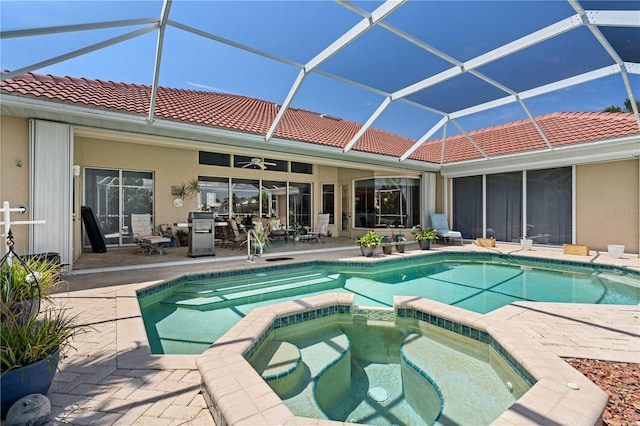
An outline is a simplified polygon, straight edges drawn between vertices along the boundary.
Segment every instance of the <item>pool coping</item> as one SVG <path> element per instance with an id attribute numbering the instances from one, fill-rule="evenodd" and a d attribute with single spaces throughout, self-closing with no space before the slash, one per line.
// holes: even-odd
<path id="1" fill-rule="evenodd" d="M 580 389 L 595 388 L 592 394 L 597 395 L 598 388 L 551 351 L 538 343 L 526 333 L 512 328 L 501 337 L 496 337 L 506 347 L 513 347 L 512 339 L 517 335 L 519 340 L 526 341 L 527 347 L 532 346 L 538 348 L 539 357 L 530 357 L 526 351 L 517 351 L 519 362 L 521 354 L 523 364 L 529 369 L 531 365 L 543 372 L 534 375 L 539 382 L 518 401 L 517 405 L 500 417 L 495 424 L 523 424 L 524 416 L 547 412 L 549 408 L 549 396 L 564 395 L 568 406 L 555 402 L 552 408 L 559 413 L 571 413 L 569 417 L 573 423 L 584 415 L 583 404 L 587 401 L 590 409 L 597 405 L 580 397 L 571 396 L 573 391 L 567 393 L 566 385 L 545 376 L 548 368 L 546 363 L 549 358 L 563 373 L 586 385 Z M 159 284 L 161 280 L 135 284 L 116 291 L 117 331 L 116 329 L 117 363 L 119 368 L 138 368 L 142 365 L 152 363 L 156 369 L 197 369 L 197 361 L 203 355 L 155 355 L 151 353 L 137 299 L 137 291 Z M 608 259 L 606 255 L 582 256 L 562 255 L 558 249 L 547 249 L 521 253 L 528 257 L 555 259 L 561 257 L 569 261 L 626 267 L 631 270 L 640 272 L 640 265 L 635 257 L 626 257 L 621 260 Z M 453 312 L 451 319 L 492 316 L 486 319 L 487 330 L 493 334 L 495 327 L 496 336 L 501 336 L 501 326 L 506 326 L 505 321 L 498 313 L 507 307 L 482 315 L 447 305 L 442 305 L 438 309 L 445 313 L 449 311 Z M 444 247 L 430 252 L 412 251 L 405 254 L 395 254 L 391 257 L 405 257 L 446 252 L 460 252 L 458 248 Z M 472 246 L 464 247 L 462 251 L 483 252 L 489 254 L 506 254 L 518 256 L 518 249 L 505 252 Z M 385 257 L 368 258 L 356 257 L 343 260 L 362 262 L 377 262 Z M 589 415 L 598 424 L 603 407 L 598 413 Z M 282 413 L 280 409 L 266 409 L 265 414 Z M 242 363 L 244 358 L 236 353 L 235 361 Z M 639 305 L 627 307 L 637 311 Z M 608 305 L 612 308 L 620 308 L 620 305 Z M 572 407 L 582 407 L 577 413 Z M 283 411 L 285 415 L 291 414 L 288 409 Z M 424 299 L 427 303 L 441 304 Z M 585 354 L 584 358 L 597 358 Z M 535 421 L 528 422 L 535 425 L 540 417 Z M 230 357 L 228 361 L 233 361 L 235 357 Z M 309 424 L 309 419 L 305 419 L 305 424 Z M 510 313 L 502 317 L 515 315 Z M 509 250 L 515 247 L 504 247 Z"/>
<path id="2" fill-rule="evenodd" d="M 294 415 L 285 404 L 251 366 L 244 355 L 260 343 L 276 319 L 334 306 L 352 303 L 353 295 L 338 293 L 330 293 L 255 309 L 233 327 L 200 356 L 196 362 L 202 376 L 202 387 L 206 401 L 217 425 L 246 424 L 277 424 L 300 425 L 337 423 L 329 420 L 311 419 Z M 532 387 L 492 424 L 498 425 L 553 424 L 598 424 L 607 402 L 607 394 L 560 358 L 509 324 L 488 322 L 485 316 L 426 299 L 395 295 L 394 302 L 395 308 L 409 308 L 447 319 L 452 322 L 485 331 L 537 380 Z M 569 384 L 576 384 L 579 389 L 572 389 Z"/>

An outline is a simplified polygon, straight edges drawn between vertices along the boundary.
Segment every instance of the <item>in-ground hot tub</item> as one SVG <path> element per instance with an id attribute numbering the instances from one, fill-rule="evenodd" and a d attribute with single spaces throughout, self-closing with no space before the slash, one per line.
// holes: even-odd
<path id="1" fill-rule="evenodd" d="M 447 401 L 460 394 L 469 402 L 497 390 L 511 394 L 512 400 L 500 408 L 500 412 L 477 422 L 508 422 L 512 424 L 535 424 L 541 420 L 559 423 L 596 424 L 606 404 L 607 396 L 592 383 L 563 361 L 505 323 L 487 324 L 481 315 L 425 299 L 410 297 L 395 297 L 390 325 L 384 326 L 385 319 L 353 305 L 353 295 L 330 293 L 257 309 L 251 312 L 202 355 L 197 363 L 203 379 L 203 393 L 217 424 L 309 424 L 311 415 L 321 424 L 340 410 L 345 420 L 371 423 L 372 417 L 366 411 L 341 407 L 343 400 L 353 399 L 349 389 L 353 383 L 367 383 L 367 391 L 356 395 L 355 400 L 371 407 L 393 401 L 395 405 L 406 404 L 411 406 L 411 395 L 428 395 L 429 405 L 438 405 L 432 396 L 439 393 L 442 397 L 442 413 L 437 418 L 443 423 L 450 422 Z M 302 366 L 303 383 L 294 383 L 276 393 L 249 363 L 260 358 L 265 343 L 276 341 L 294 345 L 301 353 L 297 368 L 283 370 L 294 372 Z M 498 377 L 496 389 L 488 386 L 489 381 L 479 377 L 478 393 L 472 393 L 468 378 L 458 379 L 454 351 L 487 367 Z M 383 358 L 381 365 L 399 357 L 400 380 L 394 381 L 402 384 L 402 402 L 386 384 L 395 380 L 376 382 L 379 372 L 367 371 L 370 366 L 383 370 L 371 356 Z M 327 356 L 305 357 L 305 345 L 320 344 Z M 299 406 L 290 402 L 306 390 L 313 403 Z M 423 423 L 432 423 L 433 414 L 417 413 Z M 433 348 L 441 344 L 454 352 L 445 352 L 437 356 Z M 374 333 L 347 330 L 365 325 Z M 398 347 L 400 354 L 386 353 L 386 349 Z M 460 387 L 445 390 L 447 380 Z M 583 406 L 579 413 L 565 407 Z M 441 374 L 436 367 L 448 365 Z M 390 336 L 396 343 L 382 342 Z M 310 329 L 319 332 L 306 335 Z M 434 356 L 425 356 L 430 350 Z"/>

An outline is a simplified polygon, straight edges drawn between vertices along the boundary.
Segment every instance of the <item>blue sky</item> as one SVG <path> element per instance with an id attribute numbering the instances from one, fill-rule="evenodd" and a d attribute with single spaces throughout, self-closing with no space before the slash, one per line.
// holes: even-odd
<path id="1" fill-rule="evenodd" d="M 170 87 L 241 94 L 282 104 L 299 71 L 297 64 L 305 64 L 360 20 L 361 16 L 336 3 L 327 1 L 208 1 L 194 2 L 177 0 L 172 5 L 170 19 L 193 28 L 230 40 L 293 63 L 284 63 L 251 53 L 169 26 L 166 31 L 160 85 Z M 411 1 L 389 16 L 384 22 L 458 61 L 468 60 L 575 14 L 566 0 L 541 1 Z M 392 92 L 452 67 L 451 63 L 399 37 L 388 29 L 376 26 L 320 66 L 320 71 L 386 92 Z M 612 60 L 584 27 L 479 68 L 481 73 L 518 92 L 612 64 Z M 24 1 L 2 0 L 0 4 L 0 26 L 2 31 L 160 16 L 161 1 Z M 33 71 L 39 73 L 151 85 L 157 32 L 153 31 L 128 41 Z M 383 101 L 385 96 L 312 72 L 305 80 L 291 106 L 331 115 L 363 123 Z M 136 26 L 7 39 L 0 40 L 0 62 L 3 70 L 14 70 L 145 27 Z M 565 111 L 600 111 L 610 105 L 621 105 L 627 95 L 619 74 L 526 100 L 526 105 L 534 116 Z M 507 95 L 469 73 L 407 97 L 412 101 L 447 113 Z M 375 127 L 416 139 L 430 129 L 442 116 L 403 102 L 393 102 L 375 123 Z M 461 118 L 459 122 L 467 131 L 527 118 L 519 104 L 513 104 Z M 382 2 L 353 2 L 355 6 L 367 11 L 373 11 Z M 640 78 L 632 74 L 631 81 L 635 96 L 640 95 Z M 458 133 L 458 129 L 449 124 L 447 135 Z M 634 2 L 615 3 L 638 8 L 638 1 Z"/>

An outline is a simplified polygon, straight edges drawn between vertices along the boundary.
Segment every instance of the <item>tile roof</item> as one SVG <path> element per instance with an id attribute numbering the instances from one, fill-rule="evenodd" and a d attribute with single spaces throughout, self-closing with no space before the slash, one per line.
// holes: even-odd
<path id="1" fill-rule="evenodd" d="M 239 95 L 159 87 L 155 112 L 157 118 L 261 135 L 265 135 L 281 107 L 270 102 Z M 147 117 L 151 93 L 151 86 L 28 73 L 0 82 L 1 93 L 74 104 Z M 634 115 L 629 113 L 554 113 L 535 118 L 551 145 L 555 147 L 640 134 Z M 274 135 L 279 138 L 339 148 L 343 148 L 362 126 L 358 123 L 305 110 L 289 108 Z M 470 138 L 490 157 L 519 152 L 547 149 L 547 145 L 530 120 L 524 120 L 469 132 Z M 353 149 L 359 151 L 399 157 L 414 144 L 414 140 L 377 129 L 369 128 Z M 443 163 L 475 159 L 484 157 L 463 134 L 446 137 Z M 426 142 L 411 155 L 411 159 L 435 163 L 441 163 L 442 139 Z"/>

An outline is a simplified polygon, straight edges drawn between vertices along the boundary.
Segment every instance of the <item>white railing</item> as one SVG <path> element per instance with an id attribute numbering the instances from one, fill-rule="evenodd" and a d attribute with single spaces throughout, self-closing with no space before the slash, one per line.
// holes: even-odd
<path id="1" fill-rule="evenodd" d="M 38 220 L 16 221 L 10 221 L 10 214 L 13 212 L 23 214 L 27 211 L 26 207 L 22 206 L 11 208 L 8 201 L 4 201 L 3 206 L 0 210 L 3 214 L 3 220 L 0 225 L 4 225 L 4 231 L 1 236 L 6 239 L 8 237 L 11 226 L 12 225 L 46 224 L 46 220 Z M 9 252 L 10 248 L 8 244 L 5 244 L 5 254 Z"/>
<path id="2" fill-rule="evenodd" d="M 247 262 L 253 262 L 254 256 L 256 255 L 261 256 L 263 252 L 263 247 L 256 233 L 253 229 L 249 229 L 247 233 Z M 253 253 L 251 249 L 251 244 L 252 236 L 255 241 L 257 247 L 259 247 L 259 253 Z"/>

